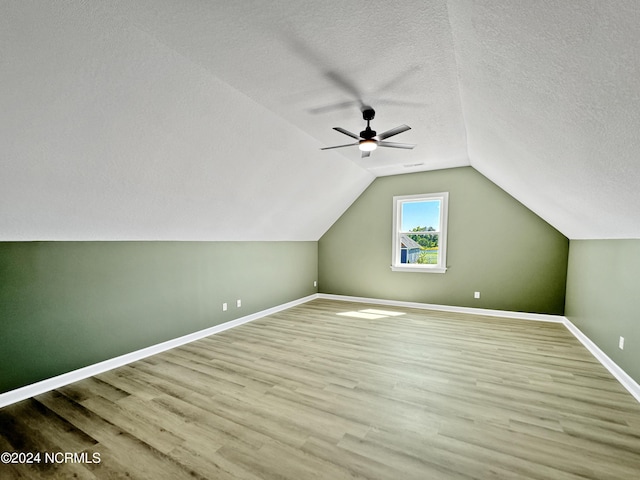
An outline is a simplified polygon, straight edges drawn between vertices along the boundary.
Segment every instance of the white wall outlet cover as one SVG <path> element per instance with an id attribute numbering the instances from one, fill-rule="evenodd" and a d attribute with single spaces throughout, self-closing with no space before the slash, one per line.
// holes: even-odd
<path id="1" fill-rule="evenodd" d="M 479 299 L 480 297 L 480 293 L 481 292 L 478 291 L 474 292 L 474 297 L 475 299 Z"/>
<path id="2" fill-rule="evenodd" d="M 620 336 L 619 339 L 619 349 L 624 349 L 624 337 Z"/>
<path id="3" fill-rule="evenodd" d="M 223 311 L 227 311 L 228 306 L 227 303 L 223 303 L 222 305 L 222 309 Z"/>
<path id="4" fill-rule="evenodd" d="M 236 303 L 237 307 L 241 307 L 241 301 L 239 298 Z"/>

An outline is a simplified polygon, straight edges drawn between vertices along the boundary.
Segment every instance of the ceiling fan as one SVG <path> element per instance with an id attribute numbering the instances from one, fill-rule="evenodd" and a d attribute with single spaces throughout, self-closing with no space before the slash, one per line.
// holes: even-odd
<path id="1" fill-rule="evenodd" d="M 357 135 L 342 128 L 338 127 L 334 127 L 335 130 L 359 141 L 353 143 L 322 148 L 321 150 L 335 149 L 357 145 L 362 152 L 362 158 L 369 157 L 372 151 L 379 147 L 383 147 L 407 149 L 412 149 L 417 145 L 404 143 L 388 142 L 384 140 L 388 138 L 411 129 L 411 127 L 404 125 L 399 126 L 379 134 L 370 128 L 370 121 L 374 119 L 375 115 L 374 109 L 370 107 L 364 107 L 362 111 L 363 115 L 363 119 L 367 122 L 366 128 Z"/>

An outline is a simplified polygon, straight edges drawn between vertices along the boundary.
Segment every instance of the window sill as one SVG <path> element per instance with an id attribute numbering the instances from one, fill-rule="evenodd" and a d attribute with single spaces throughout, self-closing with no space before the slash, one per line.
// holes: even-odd
<path id="1" fill-rule="evenodd" d="M 431 273 L 445 273 L 447 269 L 446 267 L 433 267 L 403 266 L 399 266 L 391 265 L 390 267 L 392 271 L 397 272 L 408 272 Z"/>

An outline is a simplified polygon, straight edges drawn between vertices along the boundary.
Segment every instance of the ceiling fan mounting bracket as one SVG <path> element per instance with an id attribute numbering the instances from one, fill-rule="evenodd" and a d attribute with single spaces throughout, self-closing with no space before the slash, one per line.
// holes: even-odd
<path id="1" fill-rule="evenodd" d="M 367 107 L 362 111 L 363 115 L 363 119 L 366 121 L 370 121 L 374 119 L 375 117 L 375 111 L 372 107 Z"/>

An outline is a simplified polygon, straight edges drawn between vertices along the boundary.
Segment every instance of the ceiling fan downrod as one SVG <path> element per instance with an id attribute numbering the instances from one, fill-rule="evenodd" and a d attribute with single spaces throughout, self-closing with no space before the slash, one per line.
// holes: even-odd
<path id="1" fill-rule="evenodd" d="M 370 121 L 375 118 L 375 112 L 372 108 L 368 107 L 363 110 L 363 118 L 367 123 L 366 129 L 360 132 L 360 136 L 362 139 L 369 140 L 376 136 L 377 132 L 370 128 Z"/>

